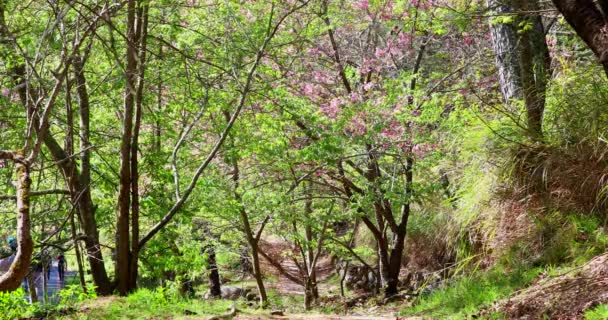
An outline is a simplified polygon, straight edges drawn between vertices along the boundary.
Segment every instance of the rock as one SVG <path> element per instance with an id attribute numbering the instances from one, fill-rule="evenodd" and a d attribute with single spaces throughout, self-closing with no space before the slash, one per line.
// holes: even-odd
<path id="1" fill-rule="evenodd" d="M 284 316 L 284 312 L 281 310 L 274 310 L 270 312 L 270 315 L 275 316 Z"/>
<path id="2" fill-rule="evenodd" d="M 258 295 L 252 292 L 251 288 L 242 288 L 230 286 L 221 286 L 221 299 L 236 300 L 240 298 L 245 298 L 249 301 L 256 300 Z M 212 298 L 208 290 L 204 295 L 204 299 L 208 299 Z"/>
<path id="3" fill-rule="evenodd" d="M 354 265 L 354 266 L 349 267 L 345 279 L 346 288 L 358 290 L 371 291 L 375 288 L 377 280 L 374 272 L 370 269 L 364 266 L 358 266 Z"/>
<path id="4" fill-rule="evenodd" d="M 197 315 L 197 313 L 193 311 L 186 309 L 184 309 L 183 313 L 186 315 Z"/>
<path id="5" fill-rule="evenodd" d="M 221 297 L 224 299 L 235 300 L 246 295 L 246 293 L 244 289 L 236 287 L 223 286 L 221 289 Z"/>

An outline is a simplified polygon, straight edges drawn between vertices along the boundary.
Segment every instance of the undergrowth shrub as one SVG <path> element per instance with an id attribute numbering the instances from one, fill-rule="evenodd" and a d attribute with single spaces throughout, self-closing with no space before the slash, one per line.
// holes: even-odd
<path id="1" fill-rule="evenodd" d="M 604 230 L 608 221 L 608 140 L 605 136 L 608 131 L 608 87 L 605 79 L 594 70 L 582 67 L 575 70 L 563 69 L 548 93 L 544 121 L 544 137 L 542 142 L 532 142 L 525 136 L 525 127 L 522 123 L 523 106 L 496 106 L 496 114 L 486 112 L 483 119 L 470 110 L 460 111 L 458 123 L 467 121 L 467 130 L 462 132 L 458 125 L 454 125 L 453 140 L 450 146 L 455 156 L 443 166 L 452 168 L 452 180 L 457 182 L 455 190 L 455 206 L 448 228 L 449 245 L 453 247 L 458 261 L 470 261 L 472 268 L 462 270 L 474 270 L 479 267 L 488 267 L 498 263 L 521 261 L 535 265 L 551 265 L 565 263 L 579 263 L 605 251 L 606 243 Z"/>
<path id="2" fill-rule="evenodd" d="M 608 319 L 608 305 L 603 304 L 596 307 L 586 311 L 584 315 L 586 320 L 601 320 Z"/>
<path id="3" fill-rule="evenodd" d="M 97 295 L 95 290 L 95 286 L 91 284 L 87 285 L 86 290 L 83 290 L 82 286 L 78 284 L 73 284 L 67 286 L 59 292 L 60 302 L 58 306 L 60 308 L 68 308 L 73 307 L 79 303 L 89 300 L 97 298 Z"/>
<path id="4" fill-rule="evenodd" d="M 463 318 L 476 313 L 481 308 L 497 300 L 507 296 L 516 290 L 526 286 L 541 273 L 542 268 L 521 268 L 508 270 L 500 265 L 490 270 L 456 278 L 445 287 L 421 296 L 415 301 L 413 306 L 402 310 L 401 315 L 419 315 L 434 318 Z"/>
<path id="5" fill-rule="evenodd" d="M 31 305 L 24 299 L 25 295 L 24 291 L 21 287 L 16 290 L 11 292 L 0 292 L 0 315 L 2 315 L 3 319 L 15 319 L 24 318 L 35 311 L 35 307 Z"/>

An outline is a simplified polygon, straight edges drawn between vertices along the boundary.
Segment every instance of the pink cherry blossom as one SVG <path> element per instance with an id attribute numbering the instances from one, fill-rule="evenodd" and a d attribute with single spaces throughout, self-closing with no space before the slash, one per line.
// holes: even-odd
<path id="1" fill-rule="evenodd" d="M 368 10 L 369 8 L 369 0 L 357 0 L 359 1 L 355 1 L 353 4 L 354 7 L 363 10 Z"/>
<path id="2" fill-rule="evenodd" d="M 396 120 L 391 120 L 387 126 L 381 130 L 381 133 L 382 137 L 391 140 L 398 140 L 402 138 L 405 130 L 404 129 Z"/>
<path id="3" fill-rule="evenodd" d="M 352 117 L 345 130 L 347 134 L 349 134 L 354 137 L 365 135 L 368 131 L 368 125 L 366 122 L 366 112 L 359 112 Z"/>
<path id="4" fill-rule="evenodd" d="M 331 100 L 329 104 L 321 106 L 320 111 L 325 114 L 325 115 L 331 119 L 335 119 L 341 111 L 341 107 L 343 103 L 342 99 L 338 98 L 336 98 Z"/>

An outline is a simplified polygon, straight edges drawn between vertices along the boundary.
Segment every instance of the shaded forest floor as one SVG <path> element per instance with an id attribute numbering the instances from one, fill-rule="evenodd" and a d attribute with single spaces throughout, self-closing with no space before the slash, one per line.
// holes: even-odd
<path id="1" fill-rule="evenodd" d="M 608 319 L 608 288 L 608 253 L 596 257 L 576 267 L 551 268 L 535 268 L 516 270 L 494 269 L 480 272 L 476 275 L 452 280 L 445 286 L 408 301 L 402 300 L 383 305 L 372 299 L 350 308 L 345 308 L 345 300 L 339 298 L 325 299 L 309 313 L 302 309 L 302 297 L 298 295 L 287 295 L 271 289 L 272 308 L 264 310 L 249 307 L 244 300 L 231 301 L 227 300 L 181 299 L 168 296 L 167 291 L 149 290 L 143 289 L 127 297 L 105 297 L 83 302 L 71 312 L 53 319 L 209 319 L 219 315 L 226 315 L 234 304 L 237 310 L 236 316 L 214 319 L 310 319 L 327 320 L 334 319 L 355 320 L 414 319 L 467 319 L 471 317 L 485 319 L 540 319 L 544 317 L 551 319 Z M 283 315 L 270 315 L 275 310 L 281 310 Z"/>
<path id="2" fill-rule="evenodd" d="M 608 319 L 608 291 L 607 286 L 608 255 L 601 255 L 579 267 L 556 270 L 544 270 L 536 269 L 525 272 L 516 271 L 504 274 L 500 270 L 484 273 L 475 278 L 461 279 L 445 287 L 411 301 L 398 301 L 385 305 L 377 305 L 372 301 L 350 309 L 344 309 L 341 305 L 344 301 L 336 301 L 335 305 L 321 305 L 307 313 L 302 310 L 297 296 L 283 297 L 284 306 L 263 310 L 248 307 L 244 301 L 236 301 L 237 311 L 236 317 L 223 319 L 315 319 L 322 320 L 339 319 L 350 320 L 419 319 L 467 319 L 471 317 L 485 319 L 539 319 L 545 317 L 549 319 Z M 234 302 L 225 300 L 215 300 L 207 301 L 197 299 L 166 303 L 154 303 L 155 297 L 140 296 L 123 298 L 115 297 L 100 298 L 83 303 L 75 312 L 56 319 L 208 319 L 218 315 L 226 314 Z M 270 312 L 277 309 L 283 310 L 283 315 L 273 316 Z"/>
<path id="3" fill-rule="evenodd" d="M 100 298 L 85 302 L 73 312 L 62 316 L 56 316 L 55 319 L 169 319 L 198 320 L 209 319 L 218 315 L 222 319 L 240 319 L 244 320 L 265 319 L 296 319 L 329 320 L 337 319 L 352 320 L 376 320 L 399 319 L 418 319 L 418 317 L 397 317 L 399 309 L 398 305 L 366 312 L 355 312 L 351 314 L 325 314 L 319 312 L 323 310 L 314 310 L 309 313 L 294 313 L 286 311 L 281 315 L 271 315 L 272 309 L 263 310 L 251 308 L 247 308 L 243 303 L 237 302 L 237 313 L 234 317 L 222 316 L 228 314 L 233 301 L 221 300 L 190 300 L 184 303 L 173 303 L 165 305 L 158 305 L 148 304 L 143 301 L 139 301 L 133 304 L 133 299 L 113 296 Z"/>

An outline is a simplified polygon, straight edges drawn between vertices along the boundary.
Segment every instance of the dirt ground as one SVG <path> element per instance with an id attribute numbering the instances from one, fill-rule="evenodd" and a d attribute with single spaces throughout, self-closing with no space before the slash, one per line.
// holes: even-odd
<path id="1" fill-rule="evenodd" d="M 358 315 L 352 315 L 344 316 L 340 315 L 302 314 L 290 314 L 283 316 L 273 316 L 269 317 L 255 316 L 238 316 L 234 319 L 247 320 L 257 320 L 280 319 L 310 320 L 390 320 L 408 320 L 421 319 L 419 318 L 411 318 L 399 317 L 392 315 L 380 316 Z"/>
<path id="2" fill-rule="evenodd" d="M 581 319 L 585 310 L 604 303 L 608 303 L 608 293 L 606 289 L 608 282 L 608 254 L 603 254 L 591 260 L 581 267 L 570 271 L 559 276 L 541 279 L 529 287 L 521 290 L 509 298 L 499 302 L 497 306 L 487 311 L 499 311 L 503 313 L 510 319 L 541 319 L 545 317 L 552 319 Z"/>

